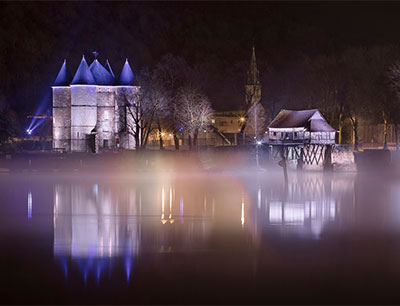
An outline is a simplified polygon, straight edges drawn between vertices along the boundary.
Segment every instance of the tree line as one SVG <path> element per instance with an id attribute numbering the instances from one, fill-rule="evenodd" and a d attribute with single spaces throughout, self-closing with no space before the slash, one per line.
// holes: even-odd
<path id="1" fill-rule="evenodd" d="M 398 149 L 398 126 L 400 122 L 400 47 L 396 45 L 380 45 L 371 47 L 353 47 L 329 54 L 323 54 L 313 57 L 305 56 L 290 63 L 281 70 L 268 66 L 262 72 L 263 98 L 262 102 L 267 111 L 269 120 L 274 117 L 281 108 L 292 109 L 305 109 L 318 108 L 324 115 L 332 126 L 338 130 L 338 143 L 343 143 L 343 128 L 346 123 L 350 125 L 352 133 L 352 139 L 355 150 L 358 150 L 359 142 L 358 134 L 360 121 L 367 124 L 383 124 L 384 147 L 387 148 L 388 124 L 395 125 L 396 145 Z"/>

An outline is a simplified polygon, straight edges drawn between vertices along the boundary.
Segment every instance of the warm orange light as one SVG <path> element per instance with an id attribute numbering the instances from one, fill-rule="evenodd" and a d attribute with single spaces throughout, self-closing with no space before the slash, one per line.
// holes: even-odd
<path id="1" fill-rule="evenodd" d="M 244 117 L 240 117 L 240 122 L 244 122 L 245 120 L 245 118 Z"/>

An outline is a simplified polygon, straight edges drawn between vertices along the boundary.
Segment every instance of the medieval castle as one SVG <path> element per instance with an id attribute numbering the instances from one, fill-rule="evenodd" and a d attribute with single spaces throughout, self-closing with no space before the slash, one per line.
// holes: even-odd
<path id="1" fill-rule="evenodd" d="M 53 95 L 53 149 L 70 152 L 85 152 L 89 151 L 96 152 L 100 149 L 107 148 L 121 147 L 127 149 L 135 149 L 135 142 L 132 136 L 127 131 L 127 103 L 125 98 L 127 93 L 133 94 L 138 92 L 139 87 L 134 85 L 134 75 L 127 59 L 117 80 L 107 59 L 105 67 L 95 58 L 89 67 L 83 55 L 79 66 L 73 78 L 68 72 L 65 60 L 52 87 Z"/>

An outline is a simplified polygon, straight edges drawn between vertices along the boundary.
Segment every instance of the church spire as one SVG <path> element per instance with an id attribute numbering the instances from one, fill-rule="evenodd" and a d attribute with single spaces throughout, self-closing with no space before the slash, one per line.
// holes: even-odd
<path id="1" fill-rule="evenodd" d="M 258 85 L 260 84 L 259 75 L 259 71 L 257 67 L 255 51 L 255 47 L 253 43 L 252 50 L 252 52 L 250 62 L 250 64 L 247 76 L 247 85 Z"/>
<path id="2" fill-rule="evenodd" d="M 256 103 L 260 102 L 261 98 L 261 85 L 259 75 L 259 71 L 257 67 L 255 51 L 255 47 L 253 43 L 252 50 L 252 51 L 249 68 L 247 72 L 247 78 L 245 86 L 245 95 L 246 103 L 247 107 L 249 107 Z"/>

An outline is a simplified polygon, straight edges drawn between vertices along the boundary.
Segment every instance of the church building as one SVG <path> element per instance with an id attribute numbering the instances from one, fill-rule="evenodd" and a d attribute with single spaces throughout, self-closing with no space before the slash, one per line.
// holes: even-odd
<path id="1" fill-rule="evenodd" d="M 131 120 L 127 117 L 127 108 L 137 97 L 140 88 L 134 85 L 134 75 L 127 58 L 118 79 L 115 76 L 108 61 L 103 66 L 98 60 L 95 53 L 95 58 L 89 67 L 84 55 L 73 77 L 69 74 L 65 60 L 52 87 L 53 99 L 53 150 L 71 152 L 96 152 L 104 148 L 114 148 L 135 149 L 135 140 L 129 132 L 130 128 L 127 126 Z"/>

